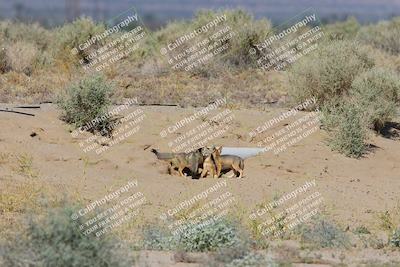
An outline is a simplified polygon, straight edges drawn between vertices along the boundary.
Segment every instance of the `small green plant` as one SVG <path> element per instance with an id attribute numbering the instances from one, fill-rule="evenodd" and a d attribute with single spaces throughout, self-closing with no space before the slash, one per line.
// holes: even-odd
<path id="1" fill-rule="evenodd" d="M 398 229 L 394 230 L 391 236 L 389 241 L 391 245 L 395 246 L 396 247 L 400 247 L 400 228 L 396 228 Z"/>
<path id="2" fill-rule="evenodd" d="M 392 216 L 389 211 L 386 211 L 379 214 L 378 213 L 378 218 L 380 222 L 380 225 L 379 225 L 382 229 L 386 231 L 390 231 L 394 229 L 394 221 Z"/>
<path id="3" fill-rule="evenodd" d="M 18 156 L 17 157 L 17 165 L 18 163 L 17 169 L 18 173 L 27 177 L 32 177 L 30 178 L 37 177 L 37 173 L 33 168 L 33 157 L 27 154 L 22 154 Z"/>
<path id="4" fill-rule="evenodd" d="M 328 130 L 330 136 L 329 143 L 332 149 L 344 154 L 349 157 L 353 157 L 357 158 L 362 156 L 365 152 L 367 148 L 366 142 L 368 135 L 368 130 L 363 110 L 354 103 L 348 102 L 340 104 L 334 104 L 325 106 L 322 111 L 323 117 L 322 122 Z"/>
<path id="5" fill-rule="evenodd" d="M 67 89 L 65 94 L 59 96 L 57 103 L 63 112 L 61 118 L 68 123 L 75 125 L 77 127 L 82 127 L 91 132 L 107 133 L 114 128 L 112 126 L 115 119 L 110 116 L 107 116 L 106 111 L 107 113 L 110 103 L 110 95 L 113 89 L 112 85 L 106 82 L 102 76 L 97 75 L 85 78 L 78 83 L 72 85 Z"/>
<path id="6" fill-rule="evenodd" d="M 359 234 L 371 234 L 371 233 L 366 226 L 362 225 L 360 226 L 358 226 L 354 231 L 354 233 Z"/>

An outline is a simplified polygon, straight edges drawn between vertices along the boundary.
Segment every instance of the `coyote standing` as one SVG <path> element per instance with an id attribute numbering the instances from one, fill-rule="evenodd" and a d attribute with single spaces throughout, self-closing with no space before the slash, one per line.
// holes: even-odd
<path id="1" fill-rule="evenodd" d="M 192 152 L 186 153 L 161 153 L 154 149 L 150 150 L 157 156 L 158 159 L 162 160 L 169 161 L 169 167 L 168 167 L 170 174 L 177 166 L 178 172 L 180 176 L 185 176 L 183 172 L 184 169 L 187 168 L 191 171 L 192 177 L 197 177 L 199 165 L 202 166 L 204 159 L 203 153 L 203 148 L 200 148 Z"/>
<path id="2" fill-rule="evenodd" d="M 202 172 L 200 176 L 200 178 L 202 178 L 208 175 L 209 173 L 213 178 L 217 177 L 216 174 L 216 168 L 212 153 L 211 155 L 210 153 L 209 155 L 205 157 L 203 164 L 203 167 Z"/>
<path id="3" fill-rule="evenodd" d="M 215 148 L 214 152 L 212 153 L 216 168 L 216 177 L 220 177 L 222 171 L 228 171 L 232 170 L 234 173 L 234 177 L 239 175 L 238 179 L 243 177 L 244 164 L 244 160 L 240 157 L 235 155 L 221 155 L 222 147 L 223 146 L 220 146 Z"/>

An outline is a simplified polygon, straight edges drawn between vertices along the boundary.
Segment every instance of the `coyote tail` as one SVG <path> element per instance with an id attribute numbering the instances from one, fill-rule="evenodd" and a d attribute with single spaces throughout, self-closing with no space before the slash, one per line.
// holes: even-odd
<path id="1" fill-rule="evenodd" d="M 157 157 L 157 158 L 161 160 L 166 159 L 171 159 L 175 157 L 176 156 L 172 153 L 161 153 L 156 150 L 157 149 L 151 149 L 151 152 L 154 153 Z"/>

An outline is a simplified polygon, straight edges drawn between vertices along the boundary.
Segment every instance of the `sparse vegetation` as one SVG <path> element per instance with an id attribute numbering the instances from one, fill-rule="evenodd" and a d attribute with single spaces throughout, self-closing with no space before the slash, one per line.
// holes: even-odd
<path id="1" fill-rule="evenodd" d="M 389 21 L 382 21 L 375 25 L 371 25 L 363 27 L 359 32 L 357 39 L 366 44 L 371 45 L 379 49 L 381 49 L 393 55 L 400 55 L 400 17 L 396 17 Z"/>
<path id="2" fill-rule="evenodd" d="M 388 211 L 384 211 L 386 212 L 379 213 L 378 216 L 380 226 L 383 230 L 388 231 L 392 231 L 394 228 L 394 221 L 392 216 L 390 212 Z"/>
<path id="3" fill-rule="evenodd" d="M 224 219 L 202 225 L 189 225 L 188 230 L 175 235 L 173 235 L 166 230 L 156 225 L 152 225 L 144 229 L 143 242 L 143 247 L 147 249 L 164 250 L 180 249 L 184 251 L 195 252 L 214 251 L 221 248 L 232 247 L 240 244 L 244 242 L 243 237 L 240 232 L 237 225 Z"/>
<path id="4" fill-rule="evenodd" d="M 80 65 L 79 61 L 82 60 L 86 63 L 89 62 L 87 58 L 90 54 L 92 52 L 104 45 L 105 40 L 100 41 L 102 42 L 97 41 L 87 49 L 83 50 L 78 48 L 87 42 L 91 38 L 97 34 L 102 34 L 106 29 L 104 25 L 100 23 L 96 23 L 89 18 L 83 18 L 78 19 L 71 23 L 65 25 L 56 30 L 56 46 L 58 49 L 57 53 L 57 57 L 62 60 L 67 60 L 66 64 L 70 62 L 73 64 Z M 77 54 L 72 53 L 71 49 L 77 49 Z"/>
<path id="5" fill-rule="evenodd" d="M 290 92 L 296 103 L 301 103 L 310 98 L 316 97 L 317 101 L 317 107 L 322 107 L 325 103 L 334 99 L 340 99 L 347 95 L 356 76 L 374 66 L 373 60 L 368 54 L 360 45 L 353 41 L 336 41 L 336 42 L 324 44 L 314 53 L 309 56 L 301 58 L 298 62 L 295 63 L 289 71 L 290 88 Z"/>
<path id="6" fill-rule="evenodd" d="M 107 237 L 99 239 L 84 235 L 79 231 L 78 224 L 71 220 L 71 216 L 74 212 L 74 208 L 64 208 L 66 209 L 56 211 L 41 219 L 32 219 L 29 224 L 24 234 L 19 235 L 4 247 L 3 259 L 5 266 L 63 266 L 67 267 L 80 266 L 84 267 L 95 266 L 132 266 L 133 262 L 129 251 L 123 247 L 122 243 Z"/>
<path id="7" fill-rule="evenodd" d="M 17 168 L 16 168 L 18 173 L 27 177 L 34 178 L 32 177 L 37 177 L 38 173 L 36 172 L 38 171 L 33 168 L 33 158 L 31 155 L 27 154 L 22 154 L 17 157 Z"/>
<path id="8" fill-rule="evenodd" d="M 350 17 L 345 21 L 341 22 L 337 22 L 333 24 L 330 24 L 326 25 L 326 29 L 327 36 L 329 41 L 340 40 L 352 40 L 356 34 L 357 34 L 361 27 L 361 26 L 358 22 L 354 17 Z"/>
<path id="9" fill-rule="evenodd" d="M 38 52 L 37 48 L 33 44 L 20 41 L 9 45 L 5 48 L 6 54 L 6 61 L 7 67 L 5 68 L 13 71 L 20 72 L 24 73 L 29 76 L 34 69 L 36 61 L 38 56 Z"/>
<path id="10" fill-rule="evenodd" d="M 349 241 L 344 231 L 341 230 L 338 226 L 324 218 L 320 216 L 315 216 L 309 220 L 310 222 L 299 226 L 297 231 L 303 243 L 320 248 L 335 247 L 340 247 L 344 248 L 349 245 Z"/>
<path id="11" fill-rule="evenodd" d="M 399 100 L 400 94 L 400 76 L 394 72 L 383 69 L 372 69 L 360 75 L 353 81 L 350 94 L 355 100 L 355 101 L 360 107 L 363 113 L 365 113 L 365 118 L 370 127 L 378 131 L 381 130 L 386 122 L 390 122 L 396 115 L 396 106 Z"/>
<path id="12" fill-rule="evenodd" d="M 394 230 L 390 238 L 390 241 L 391 245 L 395 246 L 396 247 L 400 247 L 400 230 L 399 228 L 395 230 Z"/>

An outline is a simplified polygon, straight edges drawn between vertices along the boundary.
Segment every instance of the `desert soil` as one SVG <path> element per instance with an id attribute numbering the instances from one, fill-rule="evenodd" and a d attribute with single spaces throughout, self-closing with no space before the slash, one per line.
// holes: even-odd
<path id="1" fill-rule="evenodd" d="M 32 157 L 32 168 L 38 174 L 33 177 L 28 177 L 16 171 L 15 160 L 6 160 L 0 163 L 0 183 L 5 191 L 7 184 L 24 182 L 29 179 L 37 179 L 59 189 L 59 194 L 77 195 L 81 203 L 86 204 L 100 198 L 124 185 L 131 180 L 138 180 L 138 190 L 142 192 L 148 201 L 140 216 L 141 220 L 157 220 L 160 214 L 216 184 L 217 178 L 192 179 L 188 177 L 172 176 L 166 173 L 166 163 L 157 160 L 150 150 L 155 147 L 161 151 L 169 151 L 168 142 L 177 137 L 179 133 L 170 135 L 165 138 L 160 137 L 160 131 L 198 110 L 193 108 L 165 107 L 153 106 L 139 107 L 144 111 L 145 117 L 138 132 L 98 155 L 93 151 L 84 153 L 79 143 L 92 135 L 87 132 L 75 138 L 71 136 L 72 127 L 59 120 L 59 111 L 53 104 L 43 104 L 40 109 L 28 111 L 37 115 L 33 117 L 7 113 L 0 113 L 0 151 L 11 157 L 26 154 Z M 343 226 L 352 229 L 361 225 L 377 229 L 377 215 L 381 212 L 395 210 L 399 201 L 400 181 L 400 141 L 372 134 L 370 142 L 375 147 L 362 159 L 351 159 L 331 150 L 326 143 L 327 137 L 323 130 L 319 130 L 277 155 L 270 151 L 245 160 L 245 177 L 241 179 L 233 178 L 219 178 L 219 182 L 224 180 L 246 217 L 259 204 L 271 199 L 277 195 L 292 191 L 306 182 L 315 179 L 317 189 L 324 199 L 323 206 L 329 217 Z M 287 109 L 281 108 L 267 108 L 263 111 L 245 109 L 233 110 L 234 118 L 227 133 L 213 140 L 209 145 L 214 144 L 239 147 L 257 147 L 256 142 L 251 142 L 248 132 Z M 297 118 L 304 116 L 307 112 L 301 112 L 295 117 L 276 125 L 262 135 L 271 134 Z M 138 106 L 132 106 L 126 113 L 136 110 Z"/>

